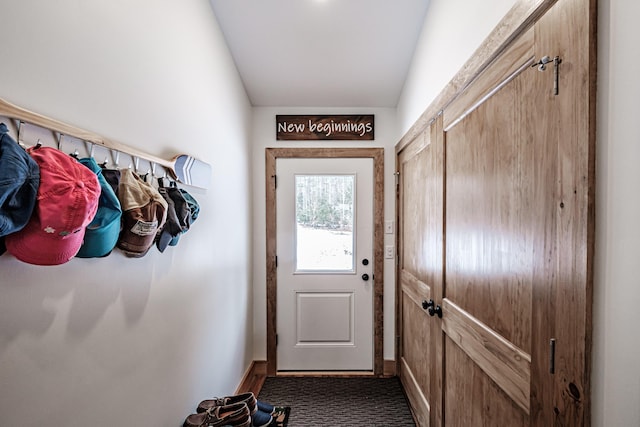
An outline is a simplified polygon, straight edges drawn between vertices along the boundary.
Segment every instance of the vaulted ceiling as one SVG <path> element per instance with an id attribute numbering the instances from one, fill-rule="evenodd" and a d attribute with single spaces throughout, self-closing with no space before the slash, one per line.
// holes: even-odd
<path id="1" fill-rule="evenodd" d="M 396 107 L 424 20 L 429 0 L 210 0 L 212 6 L 253 106 L 376 107 Z"/>

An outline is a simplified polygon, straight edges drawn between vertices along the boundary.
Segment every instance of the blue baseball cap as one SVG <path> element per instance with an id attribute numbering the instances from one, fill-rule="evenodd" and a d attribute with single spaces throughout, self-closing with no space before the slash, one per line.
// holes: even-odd
<path id="1" fill-rule="evenodd" d="M 103 175 L 100 167 L 97 163 L 94 158 L 83 158 L 78 161 L 96 174 L 100 185 L 101 191 L 99 199 L 97 212 L 93 220 L 87 227 L 85 231 L 84 241 L 76 256 L 82 258 L 103 257 L 107 255 L 112 251 L 116 244 L 119 236 L 121 223 L 122 211 L 120 203 L 112 187 L 107 181 Z"/>
<path id="2" fill-rule="evenodd" d="M 7 126 L 0 122 L 0 239 L 7 235 L 19 231 L 24 228 L 31 218 L 36 202 L 40 178 L 39 166 L 23 148 L 10 137 Z M 0 247 L 4 246 L 0 242 Z"/>

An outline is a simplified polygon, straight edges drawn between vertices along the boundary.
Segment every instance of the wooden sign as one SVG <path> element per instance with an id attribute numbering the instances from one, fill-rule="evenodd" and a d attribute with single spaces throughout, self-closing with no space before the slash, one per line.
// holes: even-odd
<path id="1" fill-rule="evenodd" d="M 277 140 L 374 140 L 374 115 L 276 115 L 276 134 Z"/>

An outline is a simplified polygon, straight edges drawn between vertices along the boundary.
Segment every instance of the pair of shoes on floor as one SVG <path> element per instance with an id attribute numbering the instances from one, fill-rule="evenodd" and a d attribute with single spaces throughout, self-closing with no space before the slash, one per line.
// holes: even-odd
<path id="1" fill-rule="evenodd" d="M 249 410 L 252 416 L 258 409 L 257 404 L 257 400 L 252 392 L 248 392 L 241 394 L 219 398 L 214 398 L 201 401 L 197 408 L 197 413 L 205 412 L 216 407 L 230 405 L 238 403 L 245 403 Z"/>
<path id="2" fill-rule="evenodd" d="M 185 420 L 184 427 L 216 427 L 220 426 L 247 427 L 261 427 L 278 426 L 282 424 L 276 424 L 272 414 L 277 408 L 264 402 L 258 401 L 252 392 L 248 392 L 237 395 L 204 400 L 197 406 L 197 414 L 192 414 Z M 245 405 L 249 416 L 243 412 L 239 412 L 240 405 Z"/>
<path id="3" fill-rule="evenodd" d="M 205 411 L 189 415 L 184 422 L 183 427 L 221 427 L 225 426 L 238 427 L 251 427 L 252 423 L 251 413 L 249 408 L 246 403 L 242 402 L 232 404 L 212 407 Z"/>

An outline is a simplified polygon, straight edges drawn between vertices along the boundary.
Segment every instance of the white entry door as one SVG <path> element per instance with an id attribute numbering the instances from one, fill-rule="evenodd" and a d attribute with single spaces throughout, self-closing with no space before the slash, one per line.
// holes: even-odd
<path id="1" fill-rule="evenodd" d="M 279 158 L 276 165 L 277 175 L 276 206 L 277 218 L 277 370 L 282 371 L 351 370 L 373 370 L 373 364 L 373 171 L 373 158 L 321 159 Z"/>

